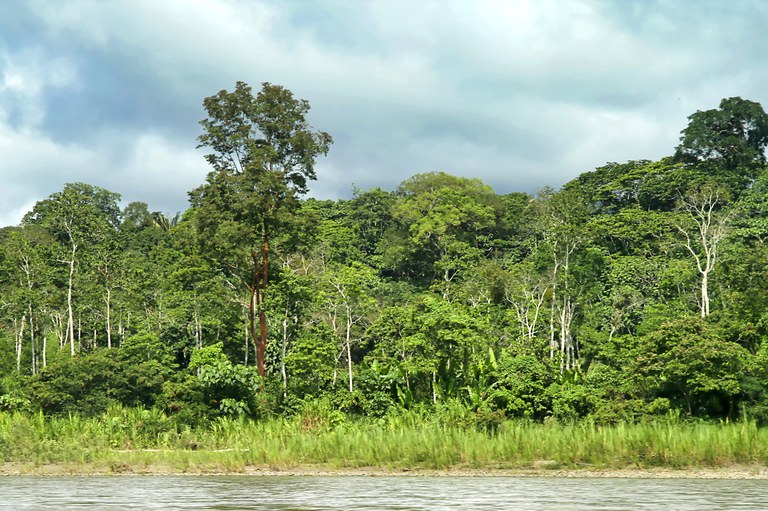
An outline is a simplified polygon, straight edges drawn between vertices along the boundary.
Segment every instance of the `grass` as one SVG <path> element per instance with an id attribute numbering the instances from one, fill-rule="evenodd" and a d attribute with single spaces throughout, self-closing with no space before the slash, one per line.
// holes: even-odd
<path id="1" fill-rule="evenodd" d="M 38 414 L 0 413 L 0 456 L 5 462 L 44 465 L 92 466 L 97 472 L 136 472 L 150 466 L 162 466 L 176 472 L 199 471 L 241 472 L 248 466 L 267 466 L 286 469 L 318 465 L 329 470 L 362 467 L 385 469 L 422 469 L 491 468 L 522 469 L 534 467 L 615 469 L 664 467 L 681 469 L 754 465 L 768 466 L 768 429 L 759 427 L 751 421 L 732 423 L 691 423 L 668 421 L 600 426 L 589 421 L 573 424 L 543 424 L 513 421 L 504 422 L 492 433 L 404 414 L 368 421 L 342 420 L 332 424 L 319 417 L 299 417 L 258 421 L 231 419 L 218 419 L 201 428 L 193 429 L 178 424 L 159 411 L 115 408 L 100 417 L 89 419 L 74 416 L 49 418 Z"/>

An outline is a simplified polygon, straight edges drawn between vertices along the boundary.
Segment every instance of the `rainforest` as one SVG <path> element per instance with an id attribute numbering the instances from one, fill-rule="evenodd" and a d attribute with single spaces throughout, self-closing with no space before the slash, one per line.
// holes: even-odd
<path id="1" fill-rule="evenodd" d="M 101 459 L 113 469 L 189 451 L 183 465 L 215 463 L 232 470 L 247 464 L 334 464 L 338 466 L 526 466 L 548 460 L 557 467 L 588 463 L 606 466 L 768 463 L 768 202 L 768 116 L 759 104 L 735 96 L 681 120 L 680 144 L 662 159 L 611 163 L 581 174 L 558 189 L 499 194 L 481 180 L 437 172 L 418 173 L 393 190 L 355 190 L 351 199 L 308 199 L 317 163 L 332 147 L 332 136 L 309 125 L 309 104 L 281 86 L 266 83 L 257 91 L 242 82 L 207 98 L 199 143 L 211 168 L 206 180 L 189 192 L 190 208 L 172 216 L 141 202 L 122 203 L 120 194 L 87 183 L 71 183 L 36 204 L 18 225 L 0 229 L 0 456 L 7 462 L 86 462 Z"/>

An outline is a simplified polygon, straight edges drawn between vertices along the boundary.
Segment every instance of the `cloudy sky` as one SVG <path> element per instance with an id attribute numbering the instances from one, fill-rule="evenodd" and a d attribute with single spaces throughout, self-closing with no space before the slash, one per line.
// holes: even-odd
<path id="1" fill-rule="evenodd" d="M 63 188 L 64 183 L 82 181 L 121 193 L 125 202 L 140 200 L 169 214 L 187 208 L 187 192 L 202 183 L 208 170 L 196 143 L 204 98 L 244 80 L 258 90 L 262 81 L 283 85 L 311 103 L 310 123 L 335 137 L 330 154 L 318 164 L 318 181 L 311 184 L 311 195 L 320 198 L 350 197 L 352 187 L 392 189 L 415 173 L 437 170 L 482 179 L 500 193 L 555 187 L 610 160 L 655 159 L 672 153 L 690 113 L 716 107 L 722 97 L 739 96 L 768 105 L 768 36 L 768 2 L 760 0 L 717 1 L 699 0 L 574 1 L 562 0 L 47 0 L 0 0 L 0 225 L 13 225 L 39 200 Z"/>

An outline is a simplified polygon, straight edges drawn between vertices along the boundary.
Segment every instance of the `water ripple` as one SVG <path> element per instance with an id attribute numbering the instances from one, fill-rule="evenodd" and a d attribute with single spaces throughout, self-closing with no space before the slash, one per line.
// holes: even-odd
<path id="1" fill-rule="evenodd" d="M 768 511 L 768 480 L 609 479 L 488 477 L 395 477 L 221 476 L 116 476 L 112 477 L 0 477 L 0 510 L 167 510 L 274 510 L 279 511 L 370 510 L 394 511 L 407 510 L 453 510 L 594 511 L 609 510 L 704 511 L 715 510 L 744 511 Z"/>

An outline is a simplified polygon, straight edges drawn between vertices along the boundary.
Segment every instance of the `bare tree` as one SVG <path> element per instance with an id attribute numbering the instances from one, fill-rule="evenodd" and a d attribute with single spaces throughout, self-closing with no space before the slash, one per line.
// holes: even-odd
<path id="1" fill-rule="evenodd" d="M 531 265 L 521 265 L 516 268 L 504 287 L 504 300 L 513 307 L 520 331 L 521 338 L 529 342 L 533 341 L 538 331 L 541 318 L 541 310 L 552 283 L 548 276 L 540 276 Z"/>
<path id="2" fill-rule="evenodd" d="M 559 348 L 560 360 L 560 372 L 579 368 L 578 352 L 572 330 L 577 308 L 576 297 L 578 293 L 574 286 L 574 278 L 571 271 L 572 258 L 584 240 L 585 235 L 584 228 L 588 215 L 587 207 L 582 197 L 571 191 L 563 191 L 555 193 L 547 192 L 543 195 L 544 242 L 549 245 L 552 265 L 550 296 L 550 358 L 554 358 L 554 351 Z"/>
<path id="3" fill-rule="evenodd" d="M 685 214 L 684 221 L 677 222 L 675 226 L 685 239 L 681 242 L 693 258 L 700 276 L 700 290 L 701 294 L 700 307 L 701 317 L 704 318 L 710 315 L 709 279 L 715 268 L 718 257 L 718 249 L 721 243 L 728 233 L 727 225 L 729 221 L 729 213 L 721 210 L 726 201 L 724 193 L 721 189 L 709 186 L 705 186 L 680 199 L 678 209 Z"/>

